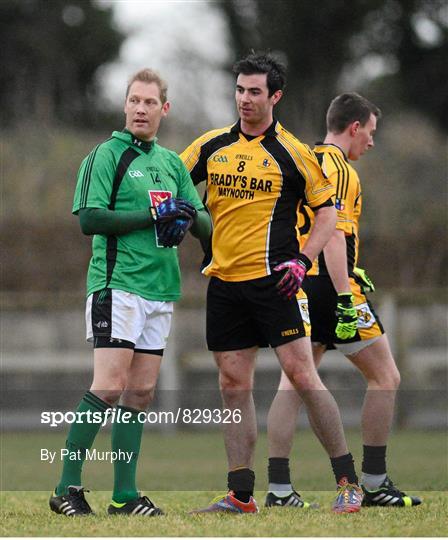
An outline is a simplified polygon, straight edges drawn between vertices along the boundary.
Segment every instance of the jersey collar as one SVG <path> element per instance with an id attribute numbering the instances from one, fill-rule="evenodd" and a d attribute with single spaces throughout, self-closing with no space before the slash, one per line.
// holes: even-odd
<path id="1" fill-rule="evenodd" d="M 277 127 L 278 121 L 274 118 L 272 123 L 266 130 L 262 135 L 266 137 L 270 136 L 275 137 L 277 136 Z M 230 131 L 234 133 L 240 133 L 244 134 L 241 129 L 241 119 L 240 119 L 232 126 Z"/>
<path id="2" fill-rule="evenodd" d="M 144 141 L 134 136 L 130 131 L 125 128 L 124 127 L 123 132 L 129 135 L 132 144 L 141 150 L 146 153 L 149 153 L 157 140 L 157 138 L 155 138 L 150 141 Z"/>
<path id="3" fill-rule="evenodd" d="M 326 143 L 319 141 L 315 143 L 315 147 L 330 147 L 338 150 L 342 155 L 345 161 L 348 163 L 349 161 L 343 150 L 338 146 L 336 144 L 330 143 Z"/>

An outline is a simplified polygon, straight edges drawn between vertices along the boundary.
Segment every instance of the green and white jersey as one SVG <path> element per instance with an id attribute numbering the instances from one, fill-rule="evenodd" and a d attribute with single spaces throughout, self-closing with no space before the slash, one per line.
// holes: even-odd
<path id="1" fill-rule="evenodd" d="M 203 209 L 202 204 L 188 172 L 183 163 L 176 153 L 160 146 L 156 141 L 146 142 L 139 140 L 127 131 L 120 132 L 114 131 L 111 138 L 99 145 L 84 159 L 79 170 L 72 212 L 76 215 L 82 208 L 98 208 L 122 211 L 146 210 L 171 196 L 188 200 L 197 209 Z M 156 226 L 117 236 L 95 235 L 92 242 L 92 254 L 87 277 L 87 295 L 104 288 L 119 289 L 136 294 L 148 300 L 174 301 L 180 298 L 180 271 L 176 249 L 158 246 Z"/>

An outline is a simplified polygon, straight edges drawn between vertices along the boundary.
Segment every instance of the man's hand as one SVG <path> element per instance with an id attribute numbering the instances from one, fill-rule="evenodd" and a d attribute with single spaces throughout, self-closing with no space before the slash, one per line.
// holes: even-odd
<path id="1" fill-rule="evenodd" d="M 337 337 L 344 340 L 349 339 L 354 337 L 356 333 L 358 321 L 357 311 L 353 304 L 353 295 L 350 293 L 342 293 L 338 295 L 338 301 L 336 311 L 337 324 L 335 331 Z"/>
<path id="2" fill-rule="evenodd" d="M 196 210 L 192 204 L 185 200 L 173 198 L 170 198 L 165 200 L 156 206 L 150 207 L 150 212 L 154 222 L 161 223 L 172 220 L 176 218 L 180 218 L 193 219 L 196 215 Z"/>
<path id="3" fill-rule="evenodd" d="M 307 271 L 311 268 L 312 262 L 304 254 L 300 254 L 298 258 L 280 264 L 275 267 L 273 271 L 279 271 L 286 270 L 286 272 L 280 281 L 276 285 L 278 292 L 284 299 L 289 300 L 296 295 L 300 288 Z"/>
<path id="4" fill-rule="evenodd" d="M 165 247 L 171 247 L 178 246 L 184 238 L 187 232 L 190 228 L 193 222 L 193 218 L 176 218 L 176 219 L 168 222 L 160 223 L 157 228 L 159 242 Z"/>
<path id="5" fill-rule="evenodd" d="M 364 269 L 357 267 L 355 267 L 353 271 L 356 275 L 362 282 L 361 288 L 362 287 L 362 292 L 373 292 L 375 291 L 375 287 L 372 281 Z"/>

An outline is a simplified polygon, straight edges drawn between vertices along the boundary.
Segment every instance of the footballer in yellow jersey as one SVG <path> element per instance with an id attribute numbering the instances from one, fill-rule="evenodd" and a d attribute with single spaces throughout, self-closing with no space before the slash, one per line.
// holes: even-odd
<path id="1" fill-rule="evenodd" d="M 334 335 L 336 320 L 334 316 L 334 308 L 329 306 L 328 302 L 329 296 L 336 298 L 334 289 L 331 283 L 323 251 L 313 262 L 313 266 L 308 272 L 303 287 L 309 296 L 315 296 L 311 309 L 312 315 L 311 319 L 313 330 L 311 340 L 326 344 L 328 349 L 334 348 L 335 343 L 344 350 L 344 344 L 372 339 L 379 336 L 384 332 L 383 327 L 371 304 L 368 300 L 363 290 L 363 283 L 354 271 L 358 263 L 359 243 L 359 219 L 361 215 L 362 197 L 360 181 L 356 171 L 349 162 L 343 151 L 334 144 L 316 143 L 314 151 L 325 175 L 334 186 L 336 192 L 335 205 L 337 212 L 337 221 L 336 228 L 344 232 L 346 244 L 346 252 L 347 266 L 350 286 L 358 316 L 357 332 L 352 338 L 343 340 Z M 313 212 L 305 203 L 299 206 L 297 229 L 300 243 L 305 242 L 313 223 Z M 313 276 L 319 276 L 323 279 L 313 280 Z M 325 286 L 326 293 L 321 289 Z"/>
<path id="2" fill-rule="evenodd" d="M 353 269 L 357 266 L 359 243 L 359 218 L 361 214 L 362 198 L 360 181 L 357 172 L 351 165 L 340 148 L 333 144 L 316 143 L 314 151 L 321 166 L 328 179 L 333 183 L 335 190 L 335 205 L 337 212 L 337 221 L 336 228 L 344 232 L 347 246 L 347 262 L 349 276 L 354 277 Z M 305 242 L 313 222 L 313 213 L 306 202 L 299 207 L 298 224 L 299 237 L 301 245 Z M 314 262 L 307 275 L 328 275 L 323 251 Z"/>
<path id="3" fill-rule="evenodd" d="M 373 139 L 381 112 L 375 105 L 356 93 L 344 93 L 332 100 L 327 113 L 327 131 L 324 143 L 317 143 L 314 150 L 325 173 L 336 189 L 337 225 L 331 237 L 314 263 L 303 283 L 308 298 L 310 319 L 312 328 L 313 358 L 316 365 L 320 365 L 326 350 L 337 347 L 363 375 L 368 385 L 361 414 L 363 454 L 361 484 L 363 492 L 362 506 L 391 506 L 405 508 L 422 504 L 419 497 L 407 495 L 396 487 L 387 474 L 386 458 L 387 442 L 393 420 L 395 396 L 400 382 L 400 375 L 391 352 L 387 336 L 365 293 L 374 286 L 362 270 L 357 267 L 359 244 L 359 221 L 361 214 L 361 189 L 358 175 L 349 162 L 358 160 L 362 154 L 374 146 Z M 283 372 L 277 394 L 269 412 L 268 433 L 270 456 L 288 456 L 301 402 L 294 392 L 289 392 L 287 403 L 281 396 L 293 388 L 290 379 Z M 287 506 L 291 497 L 288 493 L 293 490 L 288 468 L 284 465 L 280 483 L 276 481 L 275 488 L 278 492 L 288 491 L 284 498 L 268 493 L 266 505 Z M 313 221 L 313 214 L 303 204 L 299 213 L 298 228 L 300 232 L 300 242 L 304 242 Z"/>
<path id="4" fill-rule="evenodd" d="M 303 293 L 297 297 L 307 270 L 334 232 L 336 213 L 333 202 L 334 188 L 325 177 L 313 152 L 282 127 L 273 114 L 273 109 L 283 95 L 286 68 L 270 54 L 252 53 L 235 64 L 236 83 L 235 98 L 239 121 L 233 125 L 206 133 L 195 141 L 181 155 L 195 183 L 206 181 L 205 204 L 210 213 L 213 229 L 210 247 L 202 270 L 210 279 L 207 292 L 207 346 L 213 353 L 220 375 L 219 379 L 224 407 L 241 410 L 241 421 L 224 431 L 228 464 L 228 495 L 197 512 L 220 512 L 255 513 L 259 510 L 253 498 L 255 474 L 252 468 L 256 435 L 256 423 L 252 389 L 258 347 L 273 346 L 280 364 L 307 406 L 315 430 L 332 461 L 336 483 L 343 481 L 333 508 L 337 513 L 359 511 L 361 499 L 352 457 L 348 452 L 336 403 L 321 381 L 312 360 L 310 341 L 307 335 L 308 309 Z M 315 212 L 315 225 L 301 251 L 296 233 L 297 207 L 303 199 Z"/>
<path id="5" fill-rule="evenodd" d="M 333 188 L 321 171 L 313 152 L 275 121 L 261 136 L 249 138 L 241 132 L 239 120 L 234 126 L 208 132 L 191 144 L 181 155 L 195 184 L 205 180 L 207 184 L 205 203 L 210 212 L 213 224 L 213 234 L 210 257 L 203 270 L 204 274 L 218 277 L 226 281 L 242 281 L 270 275 L 276 265 L 297 255 L 299 246 L 295 231 L 297 205 L 304 200 L 309 207 L 315 209 L 324 205 L 332 205 Z"/>

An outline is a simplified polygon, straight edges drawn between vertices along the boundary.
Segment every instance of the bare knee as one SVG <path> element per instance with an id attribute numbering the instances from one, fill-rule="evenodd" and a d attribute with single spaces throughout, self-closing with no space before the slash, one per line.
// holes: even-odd
<path id="1" fill-rule="evenodd" d="M 369 373 L 365 374 L 366 380 L 367 378 L 368 388 L 373 389 L 388 391 L 396 391 L 399 386 L 401 381 L 401 377 L 397 367 L 395 365 L 387 370 L 378 370 L 373 373 Z"/>
<path id="2" fill-rule="evenodd" d="M 381 389 L 388 390 L 397 390 L 399 386 L 401 381 L 401 377 L 397 367 L 394 365 L 393 369 L 389 369 L 388 371 L 384 373 L 380 379 L 380 385 Z"/>
<path id="3" fill-rule="evenodd" d="M 285 372 L 292 386 L 301 394 L 301 393 L 322 388 L 322 384 L 317 372 L 312 364 L 298 368 L 296 364 L 292 366 L 286 366 Z"/>
<path id="4" fill-rule="evenodd" d="M 253 377 L 249 374 L 245 375 L 233 370 L 221 370 L 219 375 L 219 379 L 220 389 L 227 392 L 235 391 L 252 390 L 253 384 Z"/>
<path id="5" fill-rule="evenodd" d="M 128 407 L 139 410 L 146 410 L 153 400 L 155 395 L 155 384 L 149 383 L 137 388 L 126 388 L 123 393 L 122 398 L 122 404 Z"/>
<path id="6" fill-rule="evenodd" d="M 106 383 L 99 385 L 94 381 L 92 385 L 90 390 L 101 399 L 107 403 L 112 406 L 117 404 L 125 388 L 126 384 L 126 377 L 121 376 L 110 380 Z"/>
<path id="7" fill-rule="evenodd" d="M 94 377 L 91 387 L 91 391 L 110 405 L 115 405 L 119 400 L 126 386 L 128 379 L 128 370 L 133 355 L 133 351 L 128 349 L 102 348 L 94 349 Z"/>
<path id="8" fill-rule="evenodd" d="M 254 369 L 257 349 L 253 348 L 236 351 L 219 352 L 215 352 L 214 355 L 219 371 L 219 383 L 221 392 L 246 391 L 251 391 L 253 386 Z"/>

